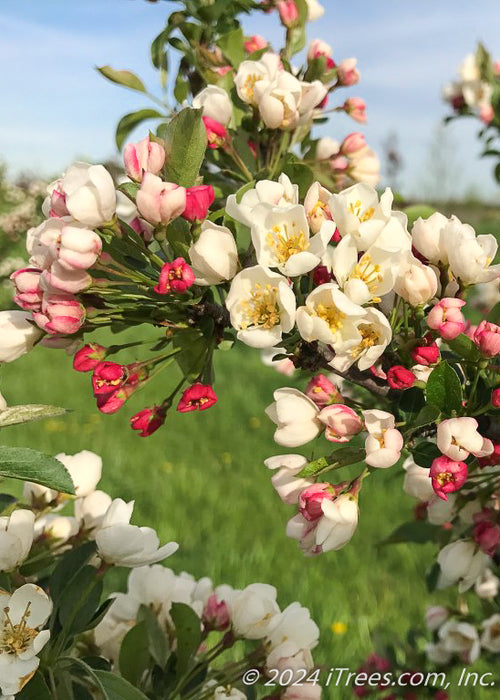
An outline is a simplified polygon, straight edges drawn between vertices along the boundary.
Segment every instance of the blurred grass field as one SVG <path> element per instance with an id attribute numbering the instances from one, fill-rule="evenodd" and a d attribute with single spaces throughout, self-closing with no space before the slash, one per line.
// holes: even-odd
<path id="1" fill-rule="evenodd" d="M 177 378 L 168 370 L 113 417 L 100 415 L 94 406 L 89 375 L 73 372 L 70 359 L 63 352 L 39 348 L 15 363 L 2 367 L 0 387 L 9 404 L 44 403 L 63 406 L 72 411 L 67 416 L 2 431 L 2 445 L 28 446 L 51 454 L 89 449 L 101 454 L 105 463 L 101 487 L 115 497 L 136 500 L 134 523 L 156 527 L 162 541 L 174 539 L 180 543 L 180 551 L 166 562 L 177 572 L 185 570 L 197 577 L 210 576 L 216 584 L 226 582 L 238 588 L 259 580 L 277 586 L 282 607 L 295 600 L 309 607 L 321 630 L 321 640 L 314 659 L 325 667 L 357 667 L 373 648 L 373 637 L 380 626 L 399 638 L 413 625 L 421 626 L 426 600 L 425 575 L 436 554 L 433 544 L 378 546 L 400 522 L 411 519 L 414 503 L 402 490 L 402 469 L 381 470 L 365 482 L 360 498 L 360 525 L 351 543 L 342 550 L 311 559 L 304 558 L 293 541 L 285 537 L 285 524 L 295 511 L 282 504 L 271 487 L 270 473 L 263 464 L 264 458 L 284 451 L 272 442 L 273 426 L 264 413 L 275 388 L 293 383 L 261 364 L 259 353 L 240 346 L 229 352 L 216 354 L 216 389 L 219 399 L 216 407 L 203 413 L 179 415 L 172 411 L 164 428 L 148 439 L 141 439 L 128 427 L 128 416 L 166 394 Z M 492 698 L 496 693 L 470 688 L 461 690 L 450 688 L 450 698 Z M 331 687 L 324 698 L 352 698 L 352 690 Z M 432 595 L 432 602 L 454 601 L 451 591 Z M 126 334 L 128 341 L 144 337 L 140 328 Z M 495 227 L 480 224 L 482 234 Z M 351 475 L 347 468 L 339 477 Z M 127 359 L 136 359 L 132 350 Z"/>

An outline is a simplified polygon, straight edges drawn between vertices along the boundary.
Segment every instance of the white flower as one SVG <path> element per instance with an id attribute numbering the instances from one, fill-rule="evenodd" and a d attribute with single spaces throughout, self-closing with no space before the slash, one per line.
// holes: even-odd
<path id="1" fill-rule="evenodd" d="M 329 364 L 334 368 L 343 372 L 347 371 L 355 362 L 359 369 L 363 371 L 373 366 L 389 344 L 392 338 L 392 329 L 385 315 L 377 309 L 369 307 L 365 309 L 366 315 L 356 322 L 356 329 L 359 335 L 357 342 L 343 351 L 338 349 L 335 356 Z"/>
<path id="2" fill-rule="evenodd" d="M 403 468 L 406 470 L 403 486 L 404 491 L 412 497 L 417 499 L 422 502 L 427 502 L 433 498 L 435 494 L 431 481 L 428 468 L 421 467 L 416 464 L 411 457 L 408 457 L 403 464 Z"/>
<path id="3" fill-rule="evenodd" d="M 30 265 L 42 269 L 47 269 L 57 259 L 57 249 L 59 241 L 61 237 L 63 228 L 68 224 L 68 218 L 57 218 L 51 217 L 43 222 L 38 226 L 28 230 L 26 238 L 26 245 L 27 251 L 30 257 L 29 260 Z"/>
<path id="4" fill-rule="evenodd" d="M 285 348 L 275 347 L 262 349 L 260 354 L 262 362 L 266 367 L 271 367 L 279 373 L 290 378 L 295 372 L 295 367 L 293 362 L 289 357 L 278 360 L 274 360 L 277 355 L 287 354 Z"/>
<path id="5" fill-rule="evenodd" d="M 17 567 L 24 562 L 28 556 L 33 542 L 35 517 L 32 511 L 21 509 L 17 509 L 9 516 L 0 517 L 0 571 L 9 571 Z"/>
<path id="6" fill-rule="evenodd" d="M 458 653 L 465 663 L 471 664 L 479 657 L 480 651 L 480 645 L 477 631 L 471 624 L 454 620 L 449 620 L 439 630 L 438 635 L 442 643 L 445 650 L 452 653 Z"/>
<path id="7" fill-rule="evenodd" d="M 496 654 L 500 653 L 500 614 L 497 613 L 485 620 L 482 625 L 483 631 L 481 638 L 481 646 L 491 652 Z"/>
<path id="8" fill-rule="evenodd" d="M 437 445 L 440 451 L 451 459 L 457 461 L 461 461 L 467 458 L 471 453 L 478 457 L 483 456 L 487 456 L 493 452 L 493 446 L 490 440 L 483 438 L 477 430 L 478 424 L 474 418 L 470 417 L 462 417 L 444 420 L 437 426 Z"/>
<path id="9" fill-rule="evenodd" d="M 112 502 L 111 497 L 106 493 L 97 489 L 85 497 L 76 499 L 74 506 L 75 516 L 85 530 L 93 530 L 102 526 L 102 521 Z"/>
<path id="10" fill-rule="evenodd" d="M 268 180 L 264 180 L 257 182 L 255 187 L 246 191 L 238 202 L 237 195 L 229 195 L 226 202 L 226 210 L 227 214 L 237 221 L 251 227 L 253 222 L 253 211 L 258 204 L 267 203 L 277 207 L 286 207 L 297 204 L 299 200 L 299 194 L 298 185 L 293 185 L 288 177 L 284 173 L 279 177 L 278 182 Z"/>
<path id="11" fill-rule="evenodd" d="M 452 657 L 452 653 L 446 649 L 443 642 L 436 643 L 426 643 L 425 650 L 427 658 L 431 663 L 438 665 L 444 665 L 449 663 Z"/>
<path id="12" fill-rule="evenodd" d="M 282 70 L 273 82 L 263 80 L 256 82 L 254 90 L 254 98 L 257 103 L 261 117 L 267 127 L 271 129 L 293 130 L 298 124 L 300 116 L 300 106 L 302 95 L 302 83 L 290 73 Z"/>
<path id="13" fill-rule="evenodd" d="M 308 9 L 308 21 L 314 21 L 322 17 L 326 9 L 320 4 L 318 0 L 306 0 L 307 5 Z"/>
<path id="14" fill-rule="evenodd" d="M 296 682 L 300 682 L 304 677 L 304 671 L 310 671 L 314 668 L 314 664 L 311 653 L 308 649 L 297 649 L 295 642 L 287 641 L 274 648 L 267 654 L 266 663 L 266 669 L 269 674 L 278 672 L 282 673 L 287 672 L 286 678 L 290 677 L 290 671 L 292 671 L 289 687 Z"/>
<path id="15" fill-rule="evenodd" d="M 214 224 L 207 220 L 201 225 L 201 232 L 197 240 L 189 249 L 188 253 L 192 264 L 192 268 L 195 275 L 195 283 L 202 286 L 216 285 L 232 279 L 236 275 L 238 264 L 238 250 L 232 233 L 227 227 Z"/>
<path id="16" fill-rule="evenodd" d="M 263 639 L 271 628 L 273 619 L 280 611 L 276 601 L 277 591 L 273 586 L 260 583 L 256 583 L 248 586 L 242 591 L 238 593 L 230 603 L 231 617 L 233 630 L 237 636 L 247 639 Z"/>
<path id="17" fill-rule="evenodd" d="M 322 257 L 335 230 L 335 225 L 330 221 L 325 221 L 317 234 L 310 238 L 309 226 L 304 207 L 300 205 L 286 207 L 276 207 L 270 204 L 264 203 L 253 208 L 252 215 L 251 235 L 258 262 L 261 266 L 278 269 L 287 276 L 294 277 L 307 273 L 320 264 Z"/>
<path id="18" fill-rule="evenodd" d="M 213 700 L 246 700 L 247 696 L 241 691 L 229 685 L 227 686 L 218 686 L 215 690 L 213 696 Z"/>
<path id="19" fill-rule="evenodd" d="M 102 475 L 102 458 L 98 455 L 88 450 L 84 450 L 73 455 L 69 455 L 62 453 L 55 456 L 65 466 L 69 473 L 75 487 L 75 493 L 77 497 L 83 497 L 87 496 L 94 491 Z"/>
<path id="20" fill-rule="evenodd" d="M 475 581 L 475 591 L 478 597 L 484 599 L 491 599 L 496 597 L 498 593 L 500 585 L 500 581 L 497 576 L 494 575 L 490 568 L 486 568 L 480 577 Z"/>
<path id="21" fill-rule="evenodd" d="M 294 504 L 298 502 L 298 498 L 302 490 L 312 485 L 314 480 L 298 477 L 296 476 L 307 464 L 308 460 L 302 456 L 297 454 L 289 454 L 274 456 L 266 459 L 264 463 L 267 468 L 273 470 L 277 470 L 271 479 L 273 486 L 284 503 L 289 504 Z"/>
<path id="22" fill-rule="evenodd" d="M 32 584 L 26 584 L 18 588 L 12 595 L 0 590 L 0 691 L 6 695 L 18 693 L 31 679 L 38 667 L 39 661 L 37 656 L 49 639 L 51 633 L 47 630 L 39 631 L 45 624 L 51 612 L 52 606 L 50 599 L 42 589 Z"/>
<path id="23" fill-rule="evenodd" d="M 309 681 L 306 681 L 301 684 L 295 683 L 286 688 L 282 696 L 282 700 L 320 700 L 322 693 L 322 687 L 317 683 Z"/>
<path id="24" fill-rule="evenodd" d="M 396 293 L 412 306 L 416 306 L 427 303 L 436 295 L 438 287 L 438 279 L 433 269 L 429 266 L 425 265 L 408 251 L 400 260 L 399 273 L 395 282 L 394 288 Z"/>
<path id="25" fill-rule="evenodd" d="M 459 74 L 463 82 L 467 82 L 480 80 L 481 76 L 480 68 L 476 60 L 476 57 L 474 53 L 470 53 L 466 55 L 459 68 Z"/>
<path id="26" fill-rule="evenodd" d="M 435 496 L 428 502 L 427 509 L 427 518 L 430 523 L 436 525 L 442 525 L 451 521 L 454 516 L 455 505 L 456 503 L 456 496 L 452 492 L 445 501 L 437 496 Z"/>
<path id="27" fill-rule="evenodd" d="M 375 409 L 362 411 L 366 428 L 369 433 L 365 441 L 366 456 L 365 460 L 368 465 L 378 468 L 386 468 L 394 465 L 400 458 L 404 442 L 401 433 L 394 427 L 395 423 L 395 419 L 393 415 L 389 413 Z"/>
<path id="28" fill-rule="evenodd" d="M 325 221 L 331 221 L 331 216 L 328 205 L 331 198 L 332 194 L 318 182 L 314 182 L 309 189 L 304 200 L 304 207 L 311 231 L 315 234 L 319 233 Z M 335 231 L 335 224 L 334 226 L 332 236 Z"/>
<path id="29" fill-rule="evenodd" d="M 427 628 L 432 631 L 439 629 L 444 622 L 449 618 L 449 613 L 448 609 L 442 606 L 431 606 L 427 608 L 425 616 L 426 624 Z"/>
<path id="30" fill-rule="evenodd" d="M 333 250 L 331 257 L 331 266 L 339 286 L 350 300 L 361 305 L 371 301 L 380 302 L 380 297 L 391 291 L 395 282 L 401 255 L 401 251 L 396 248 L 386 249 L 378 247 L 376 243 L 368 248 L 358 261 L 358 249 L 353 234 L 345 236 Z"/>
<path id="31" fill-rule="evenodd" d="M 31 320 L 31 314 L 23 311 L 11 310 L 0 311 L 0 363 L 5 362 L 12 362 L 31 350 L 36 341 L 41 337 L 42 332 Z"/>
<path id="32" fill-rule="evenodd" d="M 477 549 L 476 544 L 470 540 L 458 540 L 445 546 L 439 553 L 437 560 L 440 566 L 441 570 L 438 583 L 438 588 L 443 588 L 458 583 L 458 590 L 461 593 L 469 589 L 482 574 L 487 566 L 489 559 L 488 555 Z"/>
<path id="33" fill-rule="evenodd" d="M 362 338 L 357 328 L 358 321 L 366 315 L 365 309 L 349 300 L 334 283 L 328 283 L 319 286 L 308 295 L 305 306 L 299 307 L 296 316 L 297 327 L 302 338 L 308 342 L 317 340 L 332 346 L 337 353 L 341 353 L 359 344 Z"/>
<path id="34" fill-rule="evenodd" d="M 457 235 L 449 239 L 448 252 L 449 264 L 454 277 L 463 284 L 475 284 L 488 282 L 497 278 L 500 273 L 500 265 L 491 265 L 498 248 L 496 238 L 492 235 L 471 236 L 461 230 Z"/>
<path id="35" fill-rule="evenodd" d="M 302 606 L 297 601 L 290 605 L 282 612 L 275 616 L 271 623 L 270 628 L 266 637 L 266 641 L 272 650 L 286 642 L 292 642 L 295 646 L 297 651 L 301 649 L 312 649 L 317 645 L 319 637 L 319 630 L 317 625 L 311 618 L 309 610 Z"/>
<path id="36" fill-rule="evenodd" d="M 55 540 L 59 540 L 62 544 L 70 539 L 78 534 L 79 530 L 79 524 L 76 518 L 69 516 L 60 516 L 49 513 L 38 518 L 35 523 L 35 537 L 37 538 L 43 535 Z"/>
<path id="37" fill-rule="evenodd" d="M 51 184 L 48 189 L 49 196 L 44 203 L 44 215 L 49 216 L 54 204 L 54 198 L 57 197 L 64 214 L 69 214 L 77 221 L 91 227 L 96 227 L 110 221 L 115 213 L 116 205 L 116 192 L 112 177 L 102 165 L 91 165 L 81 162 L 75 162 L 67 171 L 61 179 Z"/>
<path id="38" fill-rule="evenodd" d="M 342 237 L 352 234 L 358 250 L 365 250 L 374 242 L 384 226 L 390 220 L 393 194 L 388 187 L 379 198 L 375 188 L 367 184 L 357 184 L 344 190 L 338 194 L 333 194 L 329 206 L 333 218 Z"/>
<path id="39" fill-rule="evenodd" d="M 301 124 L 306 123 L 312 118 L 314 110 L 317 108 L 324 99 L 328 93 L 327 87 L 319 80 L 315 80 L 310 82 L 301 81 L 301 95 L 298 109 L 301 116 L 300 122 Z"/>
<path id="40" fill-rule="evenodd" d="M 434 368 L 435 367 L 422 365 L 420 364 L 416 364 L 411 367 L 411 370 L 415 376 L 417 381 L 424 382 L 422 383 L 427 383 L 428 379 Z"/>
<path id="41" fill-rule="evenodd" d="M 237 336 L 239 340 L 252 347 L 261 348 L 270 347 L 278 345 L 282 338 L 282 334 L 290 331 L 294 326 L 296 306 L 295 296 L 286 279 L 281 275 L 258 265 L 245 269 L 236 275 L 232 281 L 230 290 L 226 300 L 226 306 L 229 311 L 232 326 L 238 331 Z"/>
<path id="42" fill-rule="evenodd" d="M 104 516 L 101 528 L 97 531 L 95 538 L 99 556 L 107 563 L 130 568 L 156 563 L 172 555 L 178 548 L 178 544 L 173 541 L 159 548 L 159 540 L 156 532 L 150 527 L 140 527 L 129 524 L 132 513 L 134 502 L 127 504 L 121 499 L 115 499 Z"/>
<path id="43" fill-rule="evenodd" d="M 232 117 L 232 103 L 227 92 L 223 88 L 213 85 L 208 85 L 197 94 L 193 100 L 193 107 L 197 109 L 202 108 L 204 116 L 208 117 L 227 127 Z"/>
<path id="44" fill-rule="evenodd" d="M 349 494 L 344 494 L 331 501 L 324 498 L 321 504 L 323 515 L 320 519 L 317 526 L 315 536 L 316 545 L 321 548 L 322 553 L 332 550 L 337 550 L 343 547 L 353 536 L 358 524 L 359 511 L 357 499 Z"/>
<path id="45" fill-rule="evenodd" d="M 413 244 L 417 251 L 431 263 L 436 264 L 448 261 L 448 255 L 445 243 L 447 235 L 446 230 L 451 221 L 439 212 L 436 212 L 426 219 L 421 217 L 417 218 L 413 225 L 411 233 Z"/>
<path id="46" fill-rule="evenodd" d="M 273 395 L 275 402 L 266 408 L 266 415 L 278 426 L 273 439 L 279 444 L 286 447 L 295 447 L 303 445 L 317 437 L 322 430 L 322 426 L 318 418 L 319 410 L 312 400 L 295 388 L 283 388 L 275 391 Z"/>
<path id="47" fill-rule="evenodd" d="M 261 82 L 265 82 L 266 86 L 270 83 L 274 82 L 280 70 L 281 61 L 279 56 L 271 52 L 266 52 L 259 61 L 246 60 L 242 62 L 239 67 L 235 79 L 235 84 L 238 95 L 243 102 L 256 106 L 258 104 L 255 87 Z"/>
<path id="48" fill-rule="evenodd" d="M 316 159 L 321 161 L 322 160 L 328 160 L 333 156 L 338 154 L 340 149 L 340 143 L 336 141 L 329 137 L 323 137 L 317 142 L 316 149 Z"/>

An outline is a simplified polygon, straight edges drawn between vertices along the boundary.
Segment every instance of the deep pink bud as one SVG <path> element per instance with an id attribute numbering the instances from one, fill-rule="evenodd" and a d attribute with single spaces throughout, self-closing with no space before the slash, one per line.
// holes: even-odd
<path id="1" fill-rule="evenodd" d="M 166 416 L 166 412 L 162 407 L 154 406 L 151 408 L 146 408 L 132 416 L 130 423 L 133 430 L 141 431 L 139 432 L 140 437 L 147 437 L 151 435 L 159 429 L 164 424 Z"/>
<path id="2" fill-rule="evenodd" d="M 209 209 L 215 198 L 214 188 L 210 185 L 200 185 L 186 189 L 186 205 L 182 217 L 190 221 L 203 221 L 207 217 Z"/>
<path id="3" fill-rule="evenodd" d="M 493 510 L 489 513 L 483 514 L 483 512 L 474 514 L 474 519 L 475 525 L 473 529 L 473 536 L 474 540 L 479 546 L 481 550 L 490 556 L 494 556 L 500 542 L 500 529 L 497 524 L 490 519 L 491 515 L 494 515 Z"/>
<path id="4" fill-rule="evenodd" d="M 427 345 L 418 345 L 411 350 L 411 356 L 416 363 L 426 366 L 429 366 L 438 362 L 440 358 L 440 350 L 436 343 L 431 343 Z"/>
<path id="5" fill-rule="evenodd" d="M 224 600 L 219 601 L 217 594 L 213 593 L 208 599 L 202 614 L 202 621 L 207 629 L 217 631 L 223 631 L 229 627 L 230 623 L 230 614 L 228 606 Z"/>
<path id="6" fill-rule="evenodd" d="M 444 298 L 437 303 L 430 311 L 427 316 L 426 321 L 428 327 L 439 332 L 442 338 L 448 340 L 453 339 L 465 331 L 466 327 L 466 321 L 460 309 L 467 303 L 463 300 L 454 298 Z"/>
<path id="7" fill-rule="evenodd" d="M 299 16 L 298 9 L 295 0 L 279 0 L 277 3 L 277 7 L 282 24 L 287 27 L 291 27 L 297 20 Z"/>
<path id="8" fill-rule="evenodd" d="M 335 490 L 330 483 L 317 483 L 303 490 L 300 495 L 298 503 L 299 507 L 299 511 L 306 520 L 311 521 L 319 519 L 324 514 L 321 508 L 321 504 L 325 499 L 332 501 L 335 496 Z"/>
<path id="9" fill-rule="evenodd" d="M 165 151 L 162 145 L 152 140 L 148 137 L 143 138 L 140 142 L 128 144 L 124 150 L 124 159 L 126 174 L 133 180 L 137 182 L 141 182 L 145 173 L 150 172 L 157 176 L 161 171 L 165 161 Z"/>
<path id="10" fill-rule="evenodd" d="M 402 366 L 397 365 L 390 368 L 387 373 L 387 380 L 391 389 L 404 390 L 412 387 L 415 382 L 416 378 L 412 371 L 409 370 Z"/>
<path id="11" fill-rule="evenodd" d="M 455 461 L 445 456 L 434 459 L 430 469 L 430 475 L 434 492 L 443 500 L 447 500 L 447 494 L 458 490 L 463 486 L 467 479 L 467 465 L 461 461 Z"/>
<path id="12" fill-rule="evenodd" d="M 357 84 L 360 78 L 360 74 L 356 66 L 357 62 L 355 58 L 349 58 L 344 60 L 337 66 L 339 84 L 345 86 L 351 86 Z"/>
<path id="13" fill-rule="evenodd" d="M 97 401 L 97 407 L 99 411 L 105 414 L 112 414 L 117 412 L 127 401 L 135 390 L 136 386 L 132 386 L 124 385 L 117 389 L 108 393 L 100 394 L 96 397 Z"/>
<path id="14" fill-rule="evenodd" d="M 491 403 L 494 408 L 500 408 L 500 388 L 496 388 L 498 389 L 493 390 L 491 396 Z"/>
<path id="15" fill-rule="evenodd" d="M 73 362 L 73 367 L 76 371 L 83 372 L 91 371 L 106 358 L 107 348 L 104 347 L 95 343 L 89 343 L 82 348 L 74 355 Z"/>
<path id="16" fill-rule="evenodd" d="M 94 368 L 92 378 L 92 386 L 94 397 L 103 394 L 107 394 L 116 390 L 122 386 L 126 382 L 128 374 L 125 366 L 109 361 L 104 361 L 97 364 Z"/>
<path id="17" fill-rule="evenodd" d="M 224 145 L 227 137 L 227 129 L 217 121 L 207 116 L 203 116 L 202 118 L 206 128 L 209 148 L 214 149 L 218 148 Z"/>
<path id="18" fill-rule="evenodd" d="M 315 286 L 319 286 L 326 283 L 331 281 L 332 277 L 331 273 L 329 272 L 327 267 L 322 265 L 318 265 L 313 271 L 313 280 Z"/>
<path id="19" fill-rule="evenodd" d="M 245 50 L 249 53 L 253 53 L 257 51 L 267 47 L 268 43 L 266 39 L 260 35 L 253 35 L 251 38 L 244 42 L 244 46 Z"/>
<path id="20" fill-rule="evenodd" d="M 192 269 L 183 258 L 177 258 L 170 263 L 165 263 L 159 277 L 159 283 L 154 287 L 154 291 L 159 294 L 183 293 L 194 284 L 195 277 Z"/>
<path id="21" fill-rule="evenodd" d="M 348 114 L 351 118 L 360 123 L 366 123 L 366 104 L 364 100 L 360 98 L 352 97 L 346 100 L 343 106 L 344 111 Z"/>
<path id="22" fill-rule="evenodd" d="M 318 374 L 310 380 L 306 388 L 305 394 L 320 408 L 323 408 L 330 403 L 342 403 L 342 397 L 336 385 L 329 380 L 328 378 L 321 374 Z"/>
<path id="23" fill-rule="evenodd" d="M 183 413 L 197 410 L 205 410 L 214 405 L 217 401 L 217 397 L 211 385 L 204 385 L 200 383 L 195 383 L 184 392 L 177 406 L 177 411 Z"/>
<path id="24" fill-rule="evenodd" d="M 490 358 L 494 357 L 500 353 L 500 326 L 483 320 L 476 329 L 472 337 L 473 340 L 484 356 Z"/>

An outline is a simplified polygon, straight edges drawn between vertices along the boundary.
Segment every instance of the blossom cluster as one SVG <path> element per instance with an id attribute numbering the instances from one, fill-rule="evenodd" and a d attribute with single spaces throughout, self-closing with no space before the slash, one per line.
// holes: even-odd
<path id="1" fill-rule="evenodd" d="M 470 53 L 464 59 L 459 68 L 459 79 L 446 85 L 443 89 L 443 98 L 448 102 L 455 113 L 460 114 L 468 113 L 477 114 L 483 123 L 488 125 L 494 117 L 494 109 L 492 105 L 492 97 L 495 84 L 500 78 L 500 62 L 489 63 L 489 58 L 481 45 L 476 53 Z"/>

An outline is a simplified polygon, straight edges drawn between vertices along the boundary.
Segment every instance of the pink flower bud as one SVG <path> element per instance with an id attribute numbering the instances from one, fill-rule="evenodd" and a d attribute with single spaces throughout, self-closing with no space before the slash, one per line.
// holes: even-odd
<path id="1" fill-rule="evenodd" d="M 153 239 L 153 230 L 152 226 L 145 221 L 139 217 L 135 217 L 130 220 L 128 225 L 147 243 L 151 242 Z M 102 254 L 101 259 L 102 261 Z"/>
<path id="2" fill-rule="evenodd" d="M 183 258 L 177 258 L 170 263 L 165 263 L 159 277 L 159 283 L 154 287 L 154 291 L 159 294 L 183 293 L 194 284 L 195 276 L 192 269 Z"/>
<path id="3" fill-rule="evenodd" d="M 208 599 L 202 614 L 202 621 L 207 629 L 215 631 L 223 631 L 229 627 L 231 621 L 230 616 L 229 608 L 224 600 L 219 600 L 217 594 L 213 593 Z"/>
<path id="4" fill-rule="evenodd" d="M 209 148 L 214 149 L 218 148 L 224 145 L 227 137 L 227 129 L 217 121 L 207 116 L 203 116 L 202 118 L 206 128 Z"/>
<path id="5" fill-rule="evenodd" d="M 267 47 L 268 43 L 266 39 L 260 35 L 253 35 L 251 38 L 244 42 L 244 46 L 245 50 L 249 53 L 253 53 L 257 51 Z"/>
<path id="6" fill-rule="evenodd" d="M 177 411 L 183 413 L 198 410 L 205 410 L 213 406 L 217 401 L 217 397 L 211 385 L 204 385 L 200 383 L 195 383 L 184 392 L 177 406 Z"/>
<path id="7" fill-rule="evenodd" d="M 334 499 L 336 492 L 331 483 L 317 483 L 301 491 L 299 498 L 299 511 L 306 520 L 310 521 L 314 521 L 320 518 L 323 514 L 321 506 L 322 502 L 326 499 L 330 501 Z"/>
<path id="8" fill-rule="evenodd" d="M 57 253 L 58 260 L 61 266 L 70 270 L 77 269 L 85 270 L 94 265 L 102 249 L 102 241 L 98 234 L 91 230 L 80 226 L 67 225 L 62 228 Z"/>
<path id="9" fill-rule="evenodd" d="M 360 74 L 356 66 L 357 62 L 355 58 L 350 58 L 342 60 L 337 69 L 338 73 L 338 83 L 344 86 L 351 86 L 357 84 L 360 78 Z"/>
<path id="10" fill-rule="evenodd" d="M 473 535 L 475 542 L 479 545 L 480 549 L 490 556 L 494 556 L 500 542 L 500 529 L 496 520 L 497 514 L 492 508 L 486 508 L 481 511 L 473 515 L 474 526 Z"/>
<path id="11" fill-rule="evenodd" d="M 326 266 L 318 265 L 313 271 L 313 281 L 315 286 L 319 286 L 326 283 L 330 282 L 332 279 L 332 275 Z"/>
<path id="12" fill-rule="evenodd" d="M 14 298 L 15 303 L 23 309 L 29 311 L 39 311 L 41 306 L 43 291 L 40 285 L 41 275 L 42 271 L 37 268 L 24 268 L 14 272 L 10 277 L 15 286 L 16 294 Z"/>
<path id="13" fill-rule="evenodd" d="M 482 122 L 486 125 L 490 124 L 493 119 L 495 115 L 493 107 L 490 102 L 484 102 L 479 105 L 479 116 Z"/>
<path id="14" fill-rule="evenodd" d="M 478 347 L 484 356 L 490 358 L 494 357 L 500 353 L 500 326 L 490 322 L 483 320 L 479 325 L 475 331 L 472 339 Z"/>
<path id="15" fill-rule="evenodd" d="M 493 390 L 491 396 L 491 403 L 494 408 L 500 408 L 500 388 L 496 388 L 498 389 Z"/>
<path id="16" fill-rule="evenodd" d="M 154 406 L 151 408 L 146 408 L 132 416 L 130 423 L 133 430 L 141 431 L 139 432 L 140 437 L 147 437 L 151 435 L 159 429 L 164 424 L 166 416 L 166 412 L 162 407 Z"/>
<path id="17" fill-rule="evenodd" d="M 426 321 L 428 327 L 439 332 L 442 338 L 448 340 L 454 339 L 466 330 L 466 324 L 465 319 L 460 309 L 467 303 L 463 300 L 454 298 L 444 298 L 437 303 L 430 311 L 427 316 Z"/>
<path id="18" fill-rule="evenodd" d="M 352 437 L 360 432 L 363 427 L 363 423 L 361 419 L 354 410 L 349 407 L 342 404 L 334 404 L 326 406 L 319 414 L 318 418 L 326 427 L 325 436 L 327 440 L 334 442 L 348 442 Z"/>
<path id="19" fill-rule="evenodd" d="M 77 299 L 68 296 L 45 294 L 42 301 L 41 312 L 34 312 L 33 319 L 38 326 L 50 334 L 61 334 L 68 335 L 76 333 L 81 327 L 85 320 L 85 308 Z"/>
<path id="20" fill-rule="evenodd" d="M 365 148 L 366 144 L 364 135 L 359 132 L 354 132 L 347 135 L 342 142 L 340 149 L 341 153 L 345 155 L 349 155 L 357 152 Z"/>
<path id="21" fill-rule="evenodd" d="M 500 463 L 500 443 L 493 443 L 493 452 L 489 455 L 478 458 L 479 467 L 483 468 L 487 466 L 494 466 Z"/>
<path id="22" fill-rule="evenodd" d="M 282 24 L 286 27 L 291 27 L 297 20 L 299 16 L 298 9 L 296 5 L 295 0 L 279 0 L 277 3 L 277 7 Z"/>
<path id="23" fill-rule="evenodd" d="M 446 456 L 442 456 L 433 460 L 430 470 L 430 475 L 434 492 L 443 500 L 447 500 L 447 494 L 457 491 L 463 486 L 467 479 L 467 465 L 461 461 L 455 461 Z"/>
<path id="24" fill-rule="evenodd" d="M 102 361 L 95 366 L 93 370 L 92 381 L 92 387 L 94 395 L 108 394 L 116 390 L 125 384 L 128 375 L 126 367 L 117 363 L 106 361 Z"/>
<path id="25" fill-rule="evenodd" d="M 366 108 L 366 104 L 364 100 L 360 98 L 352 97 L 346 100 L 343 106 L 344 111 L 348 114 L 351 118 L 360 123 L 366 123 L 367 120 L 365 112 Z"/>
<path id="26" fill-rule="evenodd" d="M 202 185 L 189 188 L 186 189 L 186 206 L 181 216 L 189 221 L 203 221 L 207 217 L 210 207 L 214 200 L 215 196 L 214 190 L 211 185 Z"/>
<path id="27" fill-rule="evenodd" d="M 435 364 L 440 360 L 440 350 L 436 343 L 431 342 L 430 344 L 416 346 L 410 351 L 411 356 L 416 363 L 422 365 L 427 366 Z"/>
<path id="28" fill-rule="evenodd" d="M 412 387 L 416 379 L 415 375 L 409 370 L 402 366 L 397 365 L 390 368 L 387 373 L 387 380 L 391 389 L 404 390 Z"/>
<path id="29" fill-rule="evenodd" d="M 140 142 L 128 144 L 124 150 L 124 160 L 126 172 L 129 178 L 137 182 L 142 182 L 145 172 L 149 172 L 158 175 L 162 170 L 165 160 L 165 151 L 162 145 L 152 140 L 148 137 L 143 138 Z"/>
<path id="30" fill-rule="evenodd" d="M 143 177 L 140 190 L 138 191 L 136 201 L 137 207 L 142 217 L 151 223 L 156 224 L 162 223 L 167 224 L 173 219 L 181 215 L 186 207 L 186 189 L 173 183 L 164 182 L 158 177 L 152 173 L 146 172 Z"/>
<path id="31" fill-rule="evenodd" d="M 136 386 L 132 385 L 132 386 L 125 385 L 115 390 L 104 394 L 100 394 L 96 397 L 97 401 L 97 407 L 99 411 L 105 414 L 112 414 L 120 410 L 136 389 Z"/>
<path id="32" fill-rule="evenodd" d="M 104 347 L 95 343 L 89 343 L 82 348 L 74 355 L 73 362 L 73 367 L 76 371 L 83 372 L 91 371 L 106 358 L 107 348 Z"/>
<path id="33" fill-rule="evenodd" d="M 323 408 L 330 403 L 342 403 L 342 397 L 338 389 L 335 384 L 322 374 L 318 374 L 309 381 L 305 393 L 319 408 Z"/>

